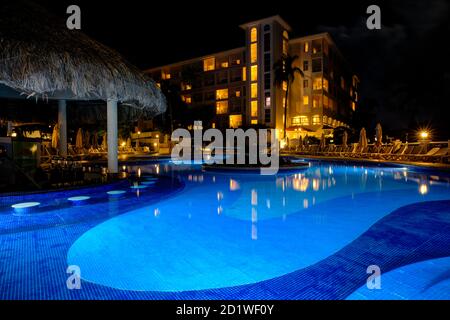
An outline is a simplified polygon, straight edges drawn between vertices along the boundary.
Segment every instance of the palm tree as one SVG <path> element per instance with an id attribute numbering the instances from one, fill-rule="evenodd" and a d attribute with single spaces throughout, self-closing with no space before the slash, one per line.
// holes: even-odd
<path id="1" fill-rule="evenodd" d="M 274 79 L 275 85 L 282 88 L 285 82 L 287 86 L 286 89 L 284 111 L 284 134 L 283 139 L 287 138 L 286 137 L 287 111 L 288 100 L 289 94 L 289 90 L 291 85 L 295 79 L 296 73 L 300 74 L 302 78 L 304 75 L 301 69 L 293 65 L 298 58 L 297 54 L 293 56 L 289 55 L 284 55 L 275 63 L 273 67 L 274 71 Z"/>

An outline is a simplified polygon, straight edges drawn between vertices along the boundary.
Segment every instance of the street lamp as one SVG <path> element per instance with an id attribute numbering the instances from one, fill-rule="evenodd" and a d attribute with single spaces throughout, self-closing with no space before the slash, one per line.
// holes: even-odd
<path id="1" fill-rule="evenodd" d="M 420 133 L 420 137 L 425 140 L 426 139 L 429 137 L 429 133 L 426 131 L 421 131 Z"/>

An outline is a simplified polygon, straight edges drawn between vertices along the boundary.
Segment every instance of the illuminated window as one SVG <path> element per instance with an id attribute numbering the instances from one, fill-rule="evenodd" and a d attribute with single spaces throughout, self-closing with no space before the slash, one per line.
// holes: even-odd
<path id="1" fill-rule="evenodd" d="M 283 40 L 283 54 L 286 55 L 288 54 L 288 41 L 284 39 Z"/>
<path id="2" fill-rule="evenodd" d="M 250 46 L 250 63 L 256 63 L 257 61 L 257 43 L 252 43 Z"/>
<path id="3" fill-rule="evenodd" d="M 329 99 L 328 97 L 324 95 L 323 98 L 323 106 L 324 108 L 328 108 L 329 106 Z"/>
<path id="4" fill-rule="evenodd" d="M 356 106 L 355 102 L 352 102 L 351 106 L 352 104 L 352 110 L 355 111 L 356 111 Z"/>
<path id="5" fill-rule="evenodd" d="M 162 74 L 161 76 L 163 80 L 167 80 L 171 79 L 171 75 L 168 71 L 164 71 L 163 69 Z"/>
<path id="6" fill-rule="evenodd" d="M 265 99 L 265 107 L 267 108 L 271 106 L 271 98 L 270 96 L 266 96 Z"/>
<path id="7" fill-rule="evenodd" d="M 215 59 L 213 56 L 212 58 L 208 58 L 203 60 L 203 69 L 204 71 L 208 71 L 215 70 Z"/>
<path id="8" fill-rule="evenodd" d="M 304 106 L 308 106 L 309 104 L 309 97 L 308 95 L 304 95 L 303 98 L 303 104 Z"/>
<path id="9" fill-rule="evenodd" d="M 297 116 L 292 118 L 292 125 L 309 125 L 309 118 L 306 116 Z"/>
<path id="10" fill-rule="evenodd" d="M 221 65 L 222 68 L 228 68 L 228 62 L 224 61 L 226 62 L 222 62 Z"/>
<path id="11" fill-rule="evenodd" d="M 192 103 L 192 99 L 190 95 L 182 95 L 181 97 L 183 102 L 187 103 L 185 104 L 190 104 Z"/>
<path id="12" fill-rule="evenodd" d="M 239 97 L 238 98 L 242 95 L 241 94 L 240 90 L 236 90 L 235 93 L 235 97 Z"/>
<path id="13" fill-rule="evenodd" d="M 323 85 L 322 85 L 324 90 L 328 92 L 329 88 L 329 83 L 327 79 L 325 78 L 323 78 Z"/>
<path id="14" fill-rule="evenodd" d="M 306 116 L 300 116 L 300 123 L 303 125 L 309 125 L 309 118 Z"/>
<path id="15" fill-rule="evenodd" d="M 212 124 L 212 128 L 216 128 L 216 125 L 214 121 Z"/>
<path id="16" fill-rule="evenodd" d="M 250 34 L 250 41 L 251 43 L 256 42 L 257 42 L 257 30 L 255 27 L 251 29 Z"/>
<path id="17" fill-rule="evenodd" d="M 313 108 L 316 108 L 320 106 L 320 96 L 316 95 L 314 95 L 313 98 Z"/>
<path id="18" fill-rule="evenodd" d="M 216 90 L 216 100 L 219 100 L 228 99 L 228 89 L 220 89 Z"/>
<path id="19" fill-rule="evenodd" d="M 254 65 L 250 67 L 251 82 L 252 81 L 257 81 L 258 75 L 258 66 L 256 65 Z"/>
<path id="20" fill-rule="evenodd" d="M 315 125 L 319 125 L 320 123 L 320 115 L 314 115 L 312 118 L 312 124 Z"/>
<path id="21" fill-rule="evenodd" d="M 246 81 L 246 67 L 243 67 L 242 70 L 242 80 L 245 81 Z"/>
<path id="22" fill-rule="evenodd" d="M 242 126 L 242 115 L 230 115 L 229 118 L 229 127 L 232 128 L 237 128 L 241 126 Z"/>
<path id="23" fill-rule="evenodd" d="M 304 52 L 307 53 L 309 52 L 309 42 L 305 42 L 304 45 Z"/>
<path id="24" fill-rule="evenodd" d="M 321 90 L 323 85 L 322 84 L 322 77 L 318 77 L 313 79 L 313 90 Z"/>
<path id="25" fill-rule="evenodd" d="M 226 114 L 228 110 L 228 101 L 226 100 L 222 101 L 217 101 L 216 104 L 216 114 Z"/>
<path id="26" fill-rule="evenodd" d="M 258 124 L 258 120 L 256 119 L 252 119 L 251 122 L 252 125 L 254 125 Z"/>
<path id="27" fill-rule="evenodd" d="M 282 87 L 283 91 L 287 91 L 287 81 L 283 81 L 282 83 Z"/>
<path id="28" fill-rule="evenodd" d="M 258 115 L 258 102 L 256 100 L 252 100 L 254 101 L 251 101 L 251 116 L 253 117 L 257 117 Z"/>
<path id="29" fill-rule="evenodd" d="M 258 86 L 257 88 L 258 84 L 256 83 L 252 83 L 251 86 L 251 98 L 257 98 L 258 96 Z"/>
<path id="30" fill-rule="evenodd" d="M 235 62 L 235 64 L 239 65 L 241 63 L 240 59 L 236 59 Z"/>
<path id="31" fill-rule="evenodd" d="M 181 84 L 181 88 L 184 92 L 186 90 L 190 90 L 192 89 L 192 85 L 188 83 L 183 83 Z"/>

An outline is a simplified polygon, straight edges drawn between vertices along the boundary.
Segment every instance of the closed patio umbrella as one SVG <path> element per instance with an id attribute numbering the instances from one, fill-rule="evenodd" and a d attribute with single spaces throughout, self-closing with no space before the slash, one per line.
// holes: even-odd
<path id="1" fill-rule="evenodd" d="M 348 137 L 347 131 L 344 131 L 342 139 L 342 143 L 343 147 L 347 148 L 345 147 L 347 147 Z"/>
<path id="2" fill-rule="evenodd" d="M 90 140 L 91 136 L 89 131 L 86 131 L 84 135 L 84 141 L 86 148 L 89 148 L 90 146 Z"/>
<path id="3" fill-rule="evenodd" d="M 78 149 L 82 149 L 83 147 L 83 132 L 81 128 L 79 128 L 77 132 L 76 139 L 75 147 Z"/>
<path id="4" fill-rule="evenodd" d="M 382 145 L 382 128 L 380 123 L 379 122 L 376 126 L 376 144 L 378 147 Z"/>
<path id="5" fill-rule="evenodd" d="M 366 148 L 368 144 L 366 133 L 366 131 L 364 127 L 363 127 L 360 132 L 359 147 L 362 149 Z"/>
<path id="6" fill-rule="evenodd" d="M 303 146 L 303 139 L 301 135 L 300 134 L 298 141 L 298 149 L 301 150 L 302 150 Z"/>
<path id="7" fill-rule="evenodd" d="M 97 132 L 94 132 L 92 139 L 92 142 L 93 148 L 96 148 L 94 149 L 98 148 L 98 136 Z"/>
<path id="8" fill-rule="evenodd" d="M 106 150 L 107 148 L 107 133 L 105 133 L 102 140 L 102 149 Z"/>
<path id="9" fill-rule="evenodd" d="M 324 149 L 326 145 L 325 138 L 324 134 L 322 132 L 320 143 L 320 149 L 322 150 Z"/>
<path id="10" fill-rule="evenodd" d="M 55 149 L 58 148 L 59 134 L 59 126 L 60 125 L 56 124 L 53 129 L 52 135 L 51 146 L 51 147 Z"/>

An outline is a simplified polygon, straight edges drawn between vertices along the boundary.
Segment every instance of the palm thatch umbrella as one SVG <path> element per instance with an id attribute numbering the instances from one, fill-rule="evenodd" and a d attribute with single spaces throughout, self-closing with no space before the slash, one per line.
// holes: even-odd
<path id="1" fill-rule="evenodd" d="M 365 149 L 366 148 L 368 144 L 366 132 L 365 128 L 363 127 L 360 132 L 359 146 L 361 149 Z"/>
<path id="2" fill-rule="evenodd" d="M 81 128 L 79 128 L 77 132 L 76 139 L 75 147 L 78 149 L 82 149 L 83 147 L 83 132 Z"/>
<path id="3" fill-rule="evenodd" d="M 58 147 L 59 133 L 59 126 L 57 123 L 53 128 L 52 134 L 51 147 L 55 149 L 59 148 Z"/>
<path id="4" fill-rule="evenodd" d="M 155 115 L 166 111 L 166 99 L 155 83 L 121 57 L 119 53 L 99 43 L 77 30 L 69 30 L 66 26 L 66 20 L 53 16 L 37 4 L 24 0 L 1 0 L 0 7 L 0 95 L 11 98 L 29 97 L 59 100 L 60 122 L 66 121 L 66 100 L 89 101 L 107 101 L 108 126 L 111 151 L 108 155 L 108 165 L 110 172 L 118 173 L 117 150 L 117 104 L 132 106 L 137 114 Z M 66 128 L 66 123 L 60 123 L 60 128 Z M 60 137 L 67 137 L 64 132 Z"/>
<path id="5" fill-rule="evenodd" d="M 348 136 L 347 131 L 344 131 L 342 139 L 342 143 L 343 147 L 345 147 L 346 149 L 348 141 Z"/>
<path id="6" fill-rule="evenodd" d="M 376 129 L 376 146 L 380 147 L 382 144 L 382 128 L 380 123 L 379 122 L 376 126 L 375 131 Z"/>

